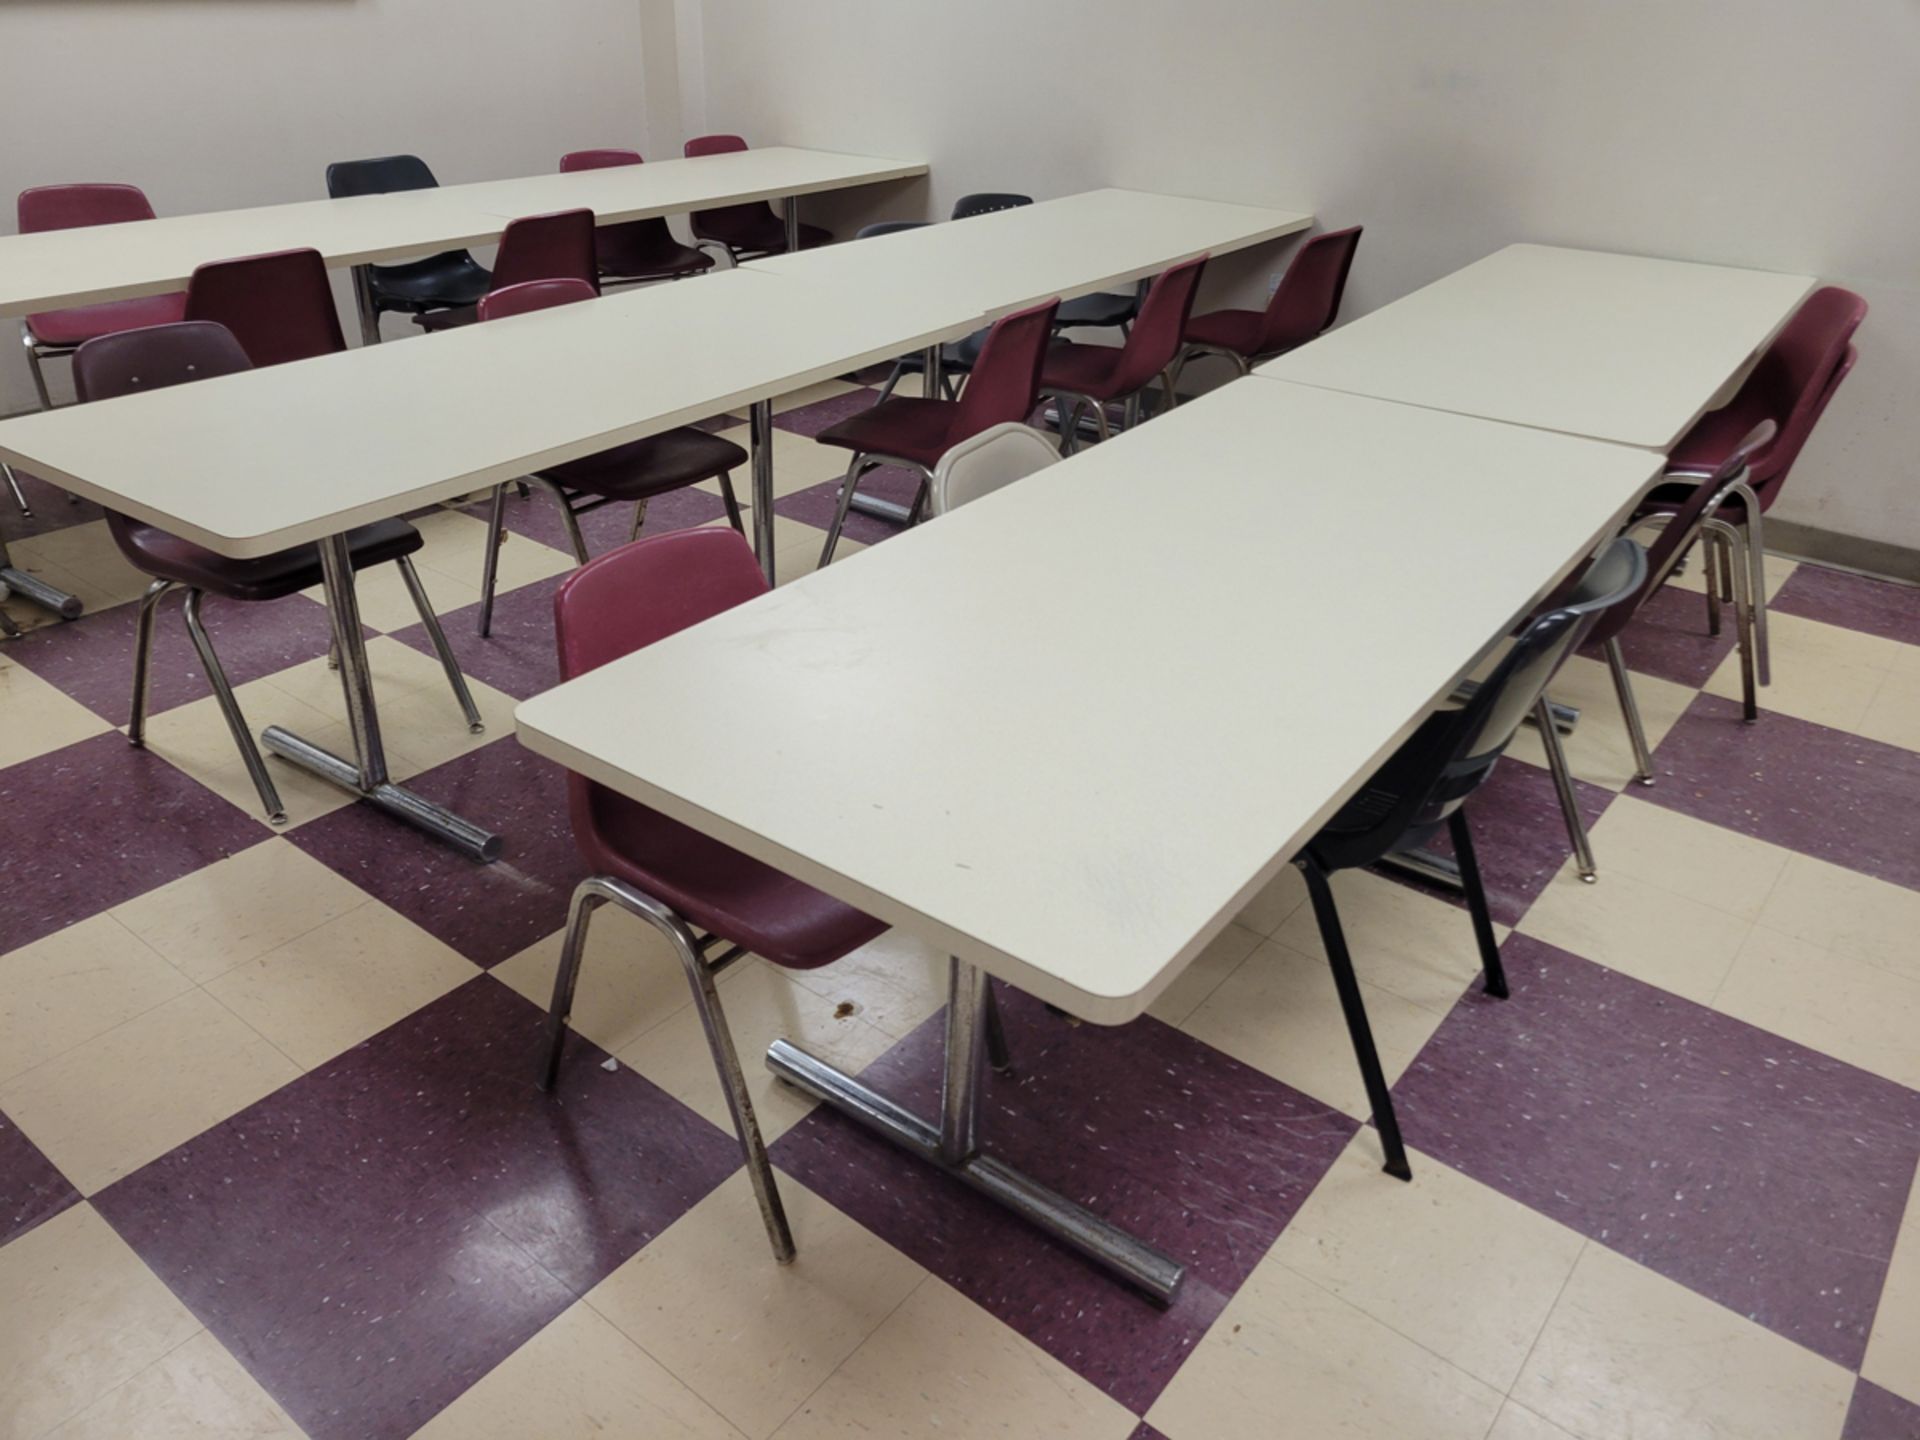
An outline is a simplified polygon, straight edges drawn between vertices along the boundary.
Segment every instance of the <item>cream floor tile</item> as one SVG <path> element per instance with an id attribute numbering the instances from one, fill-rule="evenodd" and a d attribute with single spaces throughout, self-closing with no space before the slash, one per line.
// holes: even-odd
<path id="1" fill-rule="evenodd" d="M 1414 1153 L 1412 1183 L 1397 1183 L 1380 1172 L 1377 1146 L 1370 1137 L 1349 1146 L 1275 1244 L 1269 1256 L 1504 1394 L 1511 1387 L 1585 1244 L 1582 1236 L 1430 1158 Z"/>
<path id="2" fill-rule="evenodd" d="M 47 1435 L 46 1440 L 272 1440 L 304 1440 L 303 1432 L 209 1332 L 202 1331 Z"/>
<path id="3" fill-rule="evenodd" d="M 1503 1402 L 1501 1394 L 1305 1278 L 1271 1254 L 1253 1271 L 1146 1417 L 1172 1440 L 1201 1440 L 1274 1434 L 1275 1417 L 1285 1417 L 1288 1433 L 1321 1440 L 1403 1440 L 1416 1433 L 1424 1440 L 1483 1440 Z"/>
<path id="4" fill-rule="evenodd" d="M 209 982 L 207 990 L 302 1067 L 312 1069 L 482 972 L 435 937 L 375 899 L 366 903 Z"/>
<path id="5" fill-rule="evenodd" d="M 1585 1249 L 1512 1394 L 1512 1399 L 1584 1440 L 1837 1440 L 1853 1389 L 1851 1373 L 1746 1319 L 1596 1244 Z"/>
<path id="6" fill-rule="evenodd" d="M 787 978 L 837 1006 L 850 1003 L 853 1014 L 899 1040 L 938 1010 L 946 1001 L 950 958 L 937 947 L 899 929 L 887 931 L 854 952 L 822 968 L 787 972 Z"/>
<path id="7" fill-rule="evenodd" d="M 1265 936 L 1270 936 L 1309 901 L 1304 878 L 1295 866 L 1288 864 L 1253 898 L 1236 918 L 1235 923 Z"/>
<path id="8" fill-rule="evenodd" d="M 397 565 L 383 564 L 356 573 L 356 599 L 363 624 L 385 633 L 400 630 L 419 623 L 420 615 Z M 478 562 L 471 576 L 427 567 L 422 556 L 416 556 L 416 569 L 436 614 L 443 617 L 480 599 Z M 325 591 L 315 588 L 302 593 L 317 603 L 325 604 Z M 514 546 L 503 547 L 503 566 L 506 552 Z"/>
<path id="9" fill-rule="evenodd" d="M 1879 1303 L 1861 1372 L 1866 1379 L 1914 1403 L 1920 1405 L 1920 1216 L 1916 1216 L 1914 1202 L 1910 1199 L 1907 1225 L 1901 1231 Z"/>
<path id="10" fill-rule="evenodd" d="M 103 610 L 141 597 L 151 580 L 126 561 L 113 541 L 105 521 L 99 519 L 9 543 L 15 566 L 33 573 L 44 571 L 42 578 L 68 589 L 82 600 L 88 611 Z"/>
<path id="11" fill-rule="evenodd" d="M 769 1144 L 810 1113 L 816 1102 L 775 1079 L 761 1060 L 771 1041 L 782 1037 L 844 1070 L 856 1073 L 894 1044 L 893 1036 L 793 981 L 784 972 L 751 957 L 721 977 L 718 989 L 762 1133 Z M 617 1058 L 730 1134 L 733 1128 L 698 1013 L 690 1006 L 681 1009 L 619 1051 Z"/>
<path id="12" fill-rule="evenodd" d="M 691 1003 L 691 992 L 682 965 L 655 929 L 612 906 L 603 907 L 594 917 L 573 1001 L 571 1027 L 613 1054 Z M 550 1006 L 564 935 L 560 930 L 495 967 L 489 972 L 545 1011 Z"/>
<path id="13" fill-rule="evenodd" d="M 1770 602 L 1798 568 L 1798 563 L 1783 556 L 1769 553 L 1766 557 L 1764 568 L 1767 596 Z M 1688 558 L 1685 571 L 1670 578 L 1668 584 L 1700 594 L 1704 592 L 1703 568 L 1696 554 Z M 1702 634 L 1705 628 L 1705 606 L 1702 600 L 1700 607 Z"/>
<path id="14" fill-rule="evenodd" d="M 1510 1400 L 1503 1408 L 1486 1440 L 1574 1440 L 1566 1431 Z"/>
<path id="15" fill-rule="evenodd" d="M 1891 672 L 1854 728 L 1855 733 L 1880 742 L 1913 751 L 1920 751 L 1920 670 L 1916 673 Z"/>
<path id="16" fill-rule="evenodd" d="M 0 1081 L 8 1080 L 193 988 L 192 981 L 110 915 L 100 913 L 0 957 Z"/>
<path id="17" fill-rule="evenodd" d="M 210 995 L 194 989 L 0 1085 L 0 1107 L 84 1194 L 92 1193 L 244 1108 L 301 1073 L 292 1061 Z"/>
<path id="18" fill-rule="evenodd" d="M 1148 1013 L 1176 1027 L 1189 1018 L 1204 1000 L 1251 955 L 1263 940 L 1259 934 L 1238 924 L 1229 924 L 1202 951 L 1159 997 L 1148 1008 Z"/>
<path id="19" fill-rule="evenodd" d="M 745 1171 L 737 1173 L 587 1295 L 586 1301 L 749 1437 L 764 1440 L 890 1315 L 926 1275 L 920 1267 L 787 1176 L 778 1183 L 796 1240 L 797 1256 L 788 1266 L 774 1263 Z"/>
<path id="20" fill-rule="evenodd" d="M 1726 980 L 1712 1002 L 1715 1008 L 1764 1029 L 1913 1088 L 1920 1088 L 1920 982 L 1833 953 L 1763 927 L 1754 927 L 1737 955 Z"/>
<path id="21" fill-rule="evenodd" d="M 111 729 L 103 719 L 30 671 L 0 654 L 0 727 L 0 770 Z"/>
<path id="22" fill-rule="evenodd" d="M 779 414 L 837 396 L 852 392 L 863 387 L 837 379 L 818 382 L 776 398 L 772 405 L 773 413 Z"/>
<path id="23" fill-rule="evenodd" d="M 929 1277 L 777 1432 L 780 1440 L 823 1440 L 827 1437 L 934 1436 L 954 1438 L 1018 1436 L 1023 1440 L 1124 1440 L 1135 1427 L 1133 1416 L 1113 1400 L 938 1278 Z"/>
<path id="24" fill-rule="evenodd" d="M 262 804 L 214 698 L 209 696 L 151 717 L 147 726 L 146 749 L 166 760 L 267 828 Z M 269 725 L 278 724 L 308 740 L 351 755 L 351 740 L 345 724 L 295 699 L 268 679 L 238 685 L 235 692 L 241 711 L 256 738 Z M 266 753 L 266 765 L 288 816 L 288 829 L 352 803 L 352 795 Z M 404 757 L 389 746 L 389 762 L 395 774 L 403 774 Z"/>
<path id="25" fill-rule="evenodd" d="M 775 427 L 773 444 L 774 466 L 773 494 L 779 499 L 843 475 L 851 457 L 850 452 L 821 444 L 811 438 Z M 742 466 L 733 476 L 736 496 L 743 509 L 750 506 L 752 498 L 751 469 Z M 721 432 L 723 437 L 751 452 L 750 428 L 743 424 Z M 717 480 L 701 481 L 698 487 L 716 495 L 720 493 Z"/>
<path id="26" fill-rule="evenodd" d="M 801 540 L 783 550 L 776 550 L 776 583 L 784 584 L 811 574 L 817 569 L 824 540 L 825 531 L 813 530 L 810 537 Z M 870 548 L 844 536 L 835 550 L 833 563 L 839 563 Z"/>
<path id="27" fill-rule="evenodd" d="M 1580 780 L 1619 791 L 1634 781 L 1635 763 L 1622 712 L 1605 662 L 1576 655 L 1561 669 L 1548 693 L 1554 701 L 1579 708 L 1583 714 L 1573 734 L 1561 737 L 1571 771 Z M 1635 674 L 1631 680 L 1650 746 L 1657 747 L 1694 698 L 1695 690 L 1651 675 Z M 1521 727 L 1508 753 L 1544 769 L 1547 762 L 1540 736 L 1530 725 Z"/>
<path id="28" fill-rule="evenodd" d="M 7 1437 L 35 1437 L 75 1415 L 194 1336 L 202 1327 L 90 1206 L 81 1203 L 0 1248 L 0 1432 Z"/>
<path id="29" fill-rule="evenodd" d="M 1369 1115 L 1368 1103 L 1327 962 L 1318 955 L 1307 955 L 1271 940 L 1260 945 L 1180 1026 L 1186 1033 L 1358 1119 Z M 1362 980 L 1361 987 L 1376 1045 L 1389 1084 L 1395 1082 L 1445 1017 Z"/>
<path id="30" fill-rule="evenodd" d="M 577 1302 L 412 1436 L 412 1440 L 528 1440 L 532 1437 L 582 1437 L 603 1435 L 621 1440 L 739 1440 L 740 1432 L 587 1304 Z"/>
<path id="31" fill-rule="evenodd" d="M 1758 923 L 1853 960 L 1877 966 L 1920 983 L 1920 893 L 1810 857 L 1792 854 L 1758 915 Z"/>
<path id="32" fill-rule="evenodd" d="M 205 983 L 368 902 L 368 894 L 284 839 L 272 838 L 117 906 L 111 914 L 196 983 Z"/>
<path id="33" fill-rule="evenodd" d="M 1760 708 L 1835 728 L 1856 732 L 1905 649 L 1899 642 L 1786 613 L 1769 614 L 1772 683 L 1760 692 Z M 1704 687 L 1706 693 L 1735 699 L 1742 693 L 1737 651 L 1721 663 Z"/>
<path id="34" fill-rule="evenodd" d="M 1529 909 L 1518 927 L 1524 933 L 1702 1004 L 1709 1002 L 1722 984 L 1752 925 L 1706 903 L 1676 894 L 1620 871 L 1609 871 L 1593 886 L 1582 882 L 1570 861 Z"/>
<path id="35" fill-rule="evenodd" d="M 413 521 L 425 539 L 425 547 L 416 557 L 416 566 L 478 589 L 483 566 L 488 522 L 456 510 L 443 509 Z M 502 592 L 573 569 L 572 555 L 525 536 L 514 535 L 500 548 L 498 582 Z M 537 495 L 524 502 L 510 496 L 509 504 L 539 504 Z M 436 594 L 429 580 L 429 595 Z"/>
<path id="36" fill-rule="evenodd" d="M 810 546 L 817 553 L 824 543 L 826 531 L 783 515 L 775 514 L 774 533 L 776 561 L 782 552 L 802 552 Z M 742 514 L 747 536 L 750 542 L 752 535 L 752 507 L 743 496 L 742 503 Z M 723 517 L 717 517 L 701 528 L 730 528 L 728 521 Z"/>
<path id="37" fill-rule="evenodd" d="M 1469 917 L 1460 908 L 1365 871 L 1349 870 L 1333 875 L 1332 886 L 1355 969 L 1363 981 L 1438 1014 L 1446 1013 L 1482 968 Z M 1311 904 L 1298 907 L 1274 933 L 1275 940 L 1301 953 L 1323 958 L 1325 952 Z M 1495 925 L 1497 936 L 1504 941 L 1508 927 Z"/>
<path id="38" fill-rule="evenodd" d="M 1748 920 L 1758 919 L 1793 856 L 1790 851 L 1637 798 L 1631 792 L 1610 806 L 1591 831 L 1602 876 L 1594 890 L 1603 889 L 1617 873 Z"/>

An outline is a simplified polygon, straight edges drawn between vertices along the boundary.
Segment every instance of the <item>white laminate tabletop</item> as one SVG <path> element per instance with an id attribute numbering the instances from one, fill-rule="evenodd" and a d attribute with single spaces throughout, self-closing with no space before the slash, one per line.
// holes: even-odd
<path id="1" fill-rule="evenodd" d="M 1304 387 L 1243 379 L 1034 477 L 524 703 L 517 710 L 520 739 L 534 751 L 691 824 L 1090 1020 L 1116 1024 L 1137 1016 L 1542 593 L 1619 523 L 1657 471 L 1652 453 Z"/>
<path id="2" fill-rule="evenodd" d="M 1223 254 L 1305 230 L 1314 222 L 1312 214 L 1120 189 L 1104 189 L 793 255 L 774 256 L 748 265 L 772 273 L 833 283 L 861 283 L 875 296 L 913 293 L 930 286 L 970 298 L 985 315 L 996 316 L 1054 296 L 1069 299 L 1137 280 L 1204 253 Z"/>
<path id="3" fill-rule="evenodd" d="M 1258 375 L 1578 435 L 1666 451 L 1743 371 L 1816 283 L 1811 277 L 1529 244 L 1515 244 L 1257 368 Z"/>
<path id="4" fill-rule="evenodd" d="M 837 289 L 729 270 L 684 284 L 651 287 L 525 315 L 200 382 L 0 421 L 0 459 L 229 556 L 247 558 L 302 543 L 787 391 L 963 333 L 978 323 L 976 312 L 932 294 L 880 307 L 851 304 Z"/>
<path id="5" fill-rule="evenodd" d="M 925 173 L 924 164 L 773 146 L 765 150 L 566 175 L 555 174 L 336 200 L 327 199 L 0 238 L 0 316 L 179 290 L 202 262 L 293 248 L 315 248 L 333 265 L 359 264 L 496 241 L 512 217 L 566 208 L 592 207 L 601 223 L 779 195 L 812 193 Z"/>

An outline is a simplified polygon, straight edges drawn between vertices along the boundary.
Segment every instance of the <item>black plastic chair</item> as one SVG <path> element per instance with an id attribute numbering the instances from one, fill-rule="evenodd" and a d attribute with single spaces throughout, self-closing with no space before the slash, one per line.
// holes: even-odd
<path id="1" fill-rule="evenodd" d="M 436 310 L 474 306 L 491 287 L 491 274 L 464 249 L 391 265 L 353 266 L 354 287 L 364 343 L 378 343 L 380 314 L 388 312 L 417 316 Z M 412 154 L 331 163 L 325 172 L 329 197 L 344 198 L 438 187 L 437 180 L 425 162 Z"/>
<path id="2" fill-rule="evenodd" d="M 978 192 L 965 195 L 956 200 L 950 215 L 951 220 L 962 220 L 980 215 L 1028 206 L 1034 203 L 1031 196 L 1009 192 Z"/>
<path id="3" fill-rule="evenodd" d="M 1445 826 L 1452 840 L 1482 961 L 1486 993 L 1504 999 L 1508 990 L 1464 804 L 1487 779 L 1522 723 L 1533 713 L 1549 681 L 1607 611 L 1637 596 L 1647 577 L 1647 555 L 1637 543 L 1624 537 L 1613 540 L 1561 594 L 1517 635 L 1495 669 L 1460 707 L 1434 713 L 1293 860 L 1304 876 L 1386 1158 L 1386 1173 L 1409 1180 L 1411 1173 L 1330 884 L 1332 872 L 1372 865 L 1389 856 L 1422 847 Z"/>

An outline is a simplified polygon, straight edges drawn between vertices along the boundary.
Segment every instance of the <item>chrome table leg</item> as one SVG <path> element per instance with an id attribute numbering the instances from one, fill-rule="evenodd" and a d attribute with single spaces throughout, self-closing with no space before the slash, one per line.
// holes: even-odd
<path id="1" fill-rule="evenodd" d="M 4 539 L 0 537 L 0 587 L 65 619 L 76 619 L 84 610 L 80 599 L 56 588 L 33 575 L 13 567 Z"/>
<path id="2" fill-rule="evenodd" d="M 351 283 L 363 345 L 379 344 L 381 340 L 379 317 L 372 290 L 370 267 L 365 265 L 351 267 Z"/>
<path id="3" fill-rule="evenodd" d="M 784 217 L 786 253 L 790 255 L 796 254 L 800 247 L 800 235 L 799 200 L 797 196 L 790 196 L 785 199 L 783 207 Z"/>
<path id="4" fill-rule="evenodd" d="M 773 445 L 772 400 L 764 399 L 753 403 L 749 410 L 752 495 L 752 535 L 753 547 L 769 586 L 776 585 L 774 543 Z"/>
<path id="5" fill-rule="evenodd" d="M 979 1150 L 976 1134 L 987 1054 L 986 975 L 956 959 L 951 962 L 941 1119 L 937 1127 L 882 1094 L 784 1040 L 776 1040 L 766 1054 L 772 1073 L 930 1164 L 971 1186 L 1138 1288 L 1160 1304 L 1172 1303 L 1184 1278 L 1185 1266 L 1084 1208 Z"/>
<path id="6" fill-rule="evenodd" d="M 479 862 L 491 862 L 499 857 L 502 838 L 389 780 L 370 670 L 366 654 L 350 556 L 344 534 L 319 541 L 327 598 L 356 758 L 350 762 L 278 726 L 269 726 L 260 737 L 266 748 L 283 759 L 342 788 L 355 792 L 361 799 L 437 838 Z"/>

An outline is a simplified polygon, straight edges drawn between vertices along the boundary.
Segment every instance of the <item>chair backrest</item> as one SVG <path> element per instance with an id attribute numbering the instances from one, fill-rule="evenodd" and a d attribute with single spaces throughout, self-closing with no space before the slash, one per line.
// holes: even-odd
<path id="1" fill-rule="evenodd" d="M 84 403 L 241 372 L 253 368 L 242 345 L 224 325 L 204 320 L 188 320 L 100 336 L 84 342 L 74 354 L 71 371 L 78 401 Z"/>
<path id="2" fill-rule="evenodd" d="M 331 198 L 346 198 L 366 195 L 435 188 L 439 184 L 429 166 L 418 155 L 403 154 L 330 163 L 326 171 L 327 192 Z"/>
<path id="3" fill-rule="evenodd" d="M 582 208 L 518 218 L 510 222 L 503 233 L 492 272 L 492 289 L 498 290 L 529 281 L 565 278 L 579 279 L 598 291 L 594 216 L 591 210 Z"/>
<path id="4" fill-rule="evenodd" d="M 866 239 L 928 227 L 931 222 L 921 221 L 896 221 L 874 222 L 860 227 L 855 234 L 855 239 Z"/>
<path id="5" fill-rule="evenodd" d="M 612 148 L 600 148 L 569 152 L 562 156 L 559 165 L 560 173 L 571 173 L 602 168 L 611 168 L 644 163 L 640 152 L 628 149 Z"/>
<path id="6" fill-rule="evenodd" d="M 520 282 L 488 293 L 478 303 L 478 319 L 482 322 L 597 298 L 597 293 L 592 285 L 573 277 Z"/>
<path id="7" fill-rule="evenodd" d="M 1057 443 L 1044 433 L 1018 421 L 994 426 L 955 445 L 945 453 L 933 470 L 930 499 L 933 514 L 941 515 L 1060 462 Z"/>
<path id="8" fill-rule="evenodd" d="M 260 367 L 315 357 L 346 348 L 326 264 L 316 249 L 299 249 L 207 263 L 195 269 L 187 289 L 185 319 L 215 322 L 233 333 L 254 366 Z"/>
<path id="9" fill-rule="evenodd" d="M 746 141 L 741 136 L 728 134 L 715 134 L 691 138 L 684 144 L 684 155 L 688 158 L 698 158 L 712 155 L 745 151 L 749 148 Z"/>
<path id="10" fill-rule="evenodd" d="M 1059 301 L 1053 300 L 1003 317 L 992 325 L 959 398 L 947 439 L 950 446 L 1002 423 L 1026 421 L 1037 405 L 1041 370 Z"/>
<path id="11" fill-rule="evenodd" d="M 1117 392 L 1133 391 L 1147 385 L 1173 362 L 1180 348 L 1203 271 L 1209 257 L 1204 255 L 1169 268 L 1152 281 L 1123 348 L 1113 382 Z"/>
<path id="12" fill-rule="evenodd" d="M 1753 455 L 1750 480 L 1764 509 L 1770 508 L 1813 429 L 1856 358 L 1851 341 L 1868 313 L 1867 301 L 1851 291 L 1829 285 L 1809 295 L 1762 356 L 1728 409 L 1774 420 L 1779 430 L 1772 443 Z"/>
<path id="13" fill-rule="evenodd" d="M 666 533 L 611 550 L 572 573 L 556 590 L 553 603 L 561 679 L 570 680 L 766 592 L 769 587 L 748 543 L 731 529 L 702 527 Z"/>
<path id="14" fill-rule="evenodd" d="M 761 231 L 767 229 L 770 220 L 777 225 L 781 219 L 767 202 L 743 202 L 695 211 L 689 217 L 689 225 L 697 238 L 750 248 Z M 696 137 L 685 142 L 684 153 L 688 159 L 746 151 L 749 147 L 743 138 L 737 135 L 720 134 Z"/>
<path id="15" fill-rule="evenodd" d="M 1265 355 L 1291 349 L 1325 332 L 1337 317 L 1347 280 L 1363 227 L 1358 226 L 1322 234 L 1307 241 L 1292 260 L 1264 313 L 1257 353 Z"/>
<path id="16" fill-rule="evenodd" d="M 109 183 L 80 183 L 35 187 L 20 192 L 17 202 L 18 231 L 23 234 L 154 219 L 156 214 L 144 192 L 138 186 Z"/>
<path id="17" fill-rule="evenodd" d="M 1032 196 L 1007 192 L 980 192 L 964 195 L 956 200 L 951 210 L 951 219 L 958 220 L 1033 204 Z"/>

